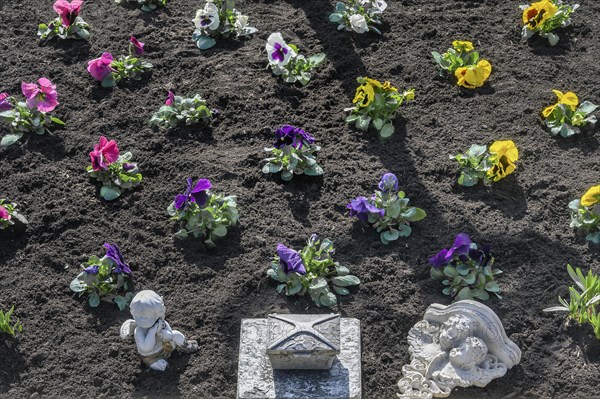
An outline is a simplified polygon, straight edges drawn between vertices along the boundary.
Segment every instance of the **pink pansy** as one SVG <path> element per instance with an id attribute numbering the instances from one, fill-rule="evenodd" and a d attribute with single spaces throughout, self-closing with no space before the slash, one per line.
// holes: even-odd
<path id="1" fill-rule="evenodd" d="M 7 93 L 0 93 L 0 112 L 2 111 L 6 111 L 12 109 L 12 106 L 10 100 L 10 95 Z"/>
<path id="2" fill-rule="evenodd" d="M 145 45 L 144 43 L 139 41 L 133 36 L 131 36 L 130 41 L 134 48 L 135 54 L 139 56 L 143 54 Z"/>
<path id="3" fill-rule="evenodd" d="M 11 216 L 6 208 L 0 205 L 0 219 L 9 220 L 11 219 Z"/>
<path id="4" fill-rule="evenodd" d="M 99 144 L 94 145 L 94 150 L 89 154 L 91 159 L 93 171 L 107 170 L 109 165 L 113 163 L 118 160 L 119 156 L 119 150 L 117 146 L 117 143 L 113 140 L 108 141 L 103 135 L 100 138 Z"/>
<path id="5" fill-rule="evenodd" d="M 26 99 L 27 106 L 31 109 L 37 108 L 40 112 L 50 112 L 54 110 L 59 103 L 57 100 L 58 96 L 56 89 L 56 85 L 52 84 L 52 82 L 46 78 L 40 78 L 38 81 L 39 85 L 35 83 L 30 83 L 22 82 L 21 86 L 22 92 Z"/>
<path id="6" fill-rule="evenodd" d="M 81 7 L 83 3 L 83 0 L 74 0 L 70 3 L 65 0 L 58 0 L 53 4 L 53 9 L 58 13 L 62 20 L 63 25 L 67 27 L 71 26 L 74 22 L 80 11 Z"/>
<path id="7" fill-rule="evenodd" d="M 110 66 L 113 60 L 112 53 L 104 52 L 100 58 L 88 61 L 88 67 L 87 69 L 94 79 L 101 81 L 108 75 L 112 72 L 112 68 Z"/>
<path id="8" fill-rule="evenodd" d="M 167 101 L 166 99 L 165 104 L 165 105 L 170 106 L 174 103 L 175 97 L 173 92 L 172 91 L 168 91 Z"/>

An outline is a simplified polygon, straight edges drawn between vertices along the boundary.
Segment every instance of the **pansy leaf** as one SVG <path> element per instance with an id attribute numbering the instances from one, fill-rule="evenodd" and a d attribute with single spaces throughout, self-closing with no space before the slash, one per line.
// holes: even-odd
<path id="1" fill-rule="evenodd" d="M 288 296 L 296 295 L 297 294 L 301 291 L 303 287 L 300 281 L 294 281 L 291 286 L 288 286 L 287 293 Z"/>
<path id="2" fill-rule="evenodd" d="M 83 282 L 78 276 L 70 283 L 70 289 L 75 292 L 81 292 L 85 291 L 87 287 L 86 286 Z"/>
<path id="3" fill-rule="evenodd" d="M 108 186 L 103 186 L 100 191 L 100 194 L 102 198 L 108 201 L 110 201 L 114 200 L 120 196 L 121 195 L 121 191 L 118 187 Z"/>
<path id="4" fill-rule="evenodd" d="M 51 117 L 50 119 L 52 123 L 59 125 L 65 126 L 64 125 L 66 124 L 63 121 L 58 118 L 54 117 Z"/>
<path id="5" fill-rule="evenodd" d="M 212 234 L 213 234 L 219 237 L 223 237 L 226 236 L 227 232 L 227 228 L 223 225 L 219 225 L 214 229 L 212 230 Z"/>
<path id="6" fill-rule="evenodd" d="M 373 119 L 373 126 L 374 126 L 376 130 L 381 130 L 382 127 L 384 122 L 383 121 L 381 118 L 377 118 Z"/>
<path id="7" fill-rule="evenodd" d="M 285 170 L 281 173 L 281 179 L 285 181 L 289 181 L 292 180 L 293 176 L 293 173 L 289 171 Z"/>
<path id="8" fill-rule="evenodd" d="M 88 298 L 89 305 L 92 307 L 98 307 L 100 303 L 100 299 L 98 293 L 94 292 L 92 294 L 91 292 Z"/>
<path id="9" fill-rule="evenodd" d="M 399 225 L 398 228 L 399 236 L 402 237 L 407 237 L 411 235 L 412 231 L 411 227 L 407 225 Z"/>
<path id="10" fill-rule="evenodd" d="M 319 300 L 320 304 L 326 307 L 330 307 L 336 305 L 337 305 L 337 298 L 334 293 L 329 292 L 322 294 L 319 298 Z"/>
<path id="11" fill-rule="evenodd" d="M 346 288 L 344 287 L 340 287 L 335 285 L 334 284 L 333 289 L 337 294 L 342 295 L 347 295 L 351 292 Z"/>
<path id="12" fill-rule="evenodd" d="M 490 292 L 499 292 L 500 289 L 497 283 L 492 281 L 493 282 L 488 282 L 485 286 L 485 290 L 489 291 Z"/>
<path id="13" fill-rule="evenodd" d="M 460 300 L 472 299 L 471 290 L 469 287 L 463 287 L 458 293 L 456 297 L 459 301 Z"/>
<path id="14" fill-rule="evenodd" d="M 452 290 L 452 288 L 450 287 L 445 287 L 442 291 L 442 293 L 446 295 L 450 295 Z"/>
<path id="15" fill-rule="evenodd" d="M 23 134 L 24 133 L 10 133 L 12 134 L 8 134 L 3 137 L 0 143 L 1 146 L 10 146 L 14 144 L 20 139 L 22 138 Z"/>
<path id="16" fill-rule="evenodd" d="M 333 284 L 338 286 L 343 287 L 351 286 L 360 284 L 360 280 L 355 276 L 351 275 L 347 275 L 343 276 L 337 276 L 332 278 L 332 282 Z"/>
<path id="17" fill-rule="evenodd" d="M 267 164 L 263 166 L 262 172 L 265 173 L 276 173 L 282 170 L 282 166 L 280 163 L 279 165 L 271 163 L 267 163 Z"/>
<path id="18" fill-rule="evenodd" d="M 314 66 L 316 66 L 322 63 L 326 57 L 327 56 L 323 53 L 319 53 L 309 57 L 308 60 Z M 309 78 L 310 80 L 310 76 L 309 74 Z"/>
<path id="19" fill-rule="evenodd" d="M 339 277 L 340 276 L 345 276 L 349 274 L 349 270 L 347 267 L 339 265 L 336 266 L 336 271 Z"/>
<path id="20" fill-rule="evenodd" d="M 180 239 L 184 239 L 188 237 L 188 233 L 186 229 L 181 229 L 175 233 L 174 236 Z"/>
<path id="21" fill-rule="evenodd" d="M 386 231 L 382 233 L 383 238 L 384 238 L 388 241 L 394 241 L 398 239 L 400 235 L 398 230 L 393 230 L 395 231 Z"/>
<path id="22" fill-rule="evenodd" d="M 122 311 L 126 309 L 128 302 L 128 301 L 125 297 L 118 295 L 112 300 L 118 305 L 120 311 Z"/>
<path id="23" fill-rule="evenodd" d="M 598 108 L 598 106 L 588 101 L 583 101 L 576 111 L 581 112 L 588 114 L 594 111 Z"/>
<path id="24" fill-rule="evenodd" d="M 336 11 L 339 12 L 345 12 L 347 9 L 346 5 L 342 2 L 337 2 L 336 5 Z"/>
<path id="25" fill-rule="evenodd" d="M 487 291 L 483 290 L 473 290 L 473 297 L 482 300 L 488 300 L 489 298 L 489 294 Z"/>
<path id="26" fill-rule="evenodd" d="M 370 117 L 365 115 L 361 115 L 356 121 L 356 127 L 361 130 L 363 131 L 367 131 L 370 123 L 371 122 L 371 118 Z"/>
<path id="27" fill-rule="evenodd" d="M 432 267 L 430 270 L 430 274 L 433 279 L 438 280 L 445 278 L 445 276 L 443 272 L 439 269 Z"/>
<path id="28" fill-rule="evenodd" d="M 456 269 L 459 274 L 463 276 L 467 275 L 469 272 L 469 268 L 465 265 L 461 263 L 457 265 Z"/>
<path id="29" fill-rule="evenodd" d="M 379 132 L 381 137 L 384 138 L 389 138 L 394 132 L 394 126 L 390 123 L 388 123 L 384 125 L 383 126 Z"/>
<path id="30" fill-rule="evenodd" d="M 476 279 L 476 274 L 475 272 L 471 272 L 469 273 L 463 277 L 464 281 L 468 284 L 470 285 L 475 283 Z M 457 270 L 458 272 L 458 267 Z"/>

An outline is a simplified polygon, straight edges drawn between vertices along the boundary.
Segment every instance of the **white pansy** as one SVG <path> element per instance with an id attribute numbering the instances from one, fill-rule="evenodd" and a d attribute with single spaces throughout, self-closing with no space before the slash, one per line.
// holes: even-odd
<path id="1" fill-rule="evenodd" d="M 359 14 L 354 14 L 349 17 L 350 27 L 351 25 L 352 31 L 353 30 L 358 33 L 363 33 L 367 31 L 368 31 L 368 26 L 365 17 Z"/>
<path id="2" fill-rule="evenodd" d="M 295 52 L 289 47 L 283 39 L 281 33 L 277 32 L 276 33 L 272 33 L 269 37 L 266 45 L 266 49 L 270 63 L 273 64 L 286 65 L 289 61 L 290 57 L 294 56 Z"/>
<path id="3" fill-rule="evenodd" d="M 218 7 L 212 2 L 208 2 L 203 9 L 197 11 L 196 17 L 193 20 L 194 23 L 197 29 L 204 30 L 208 29 L 213 31 L 219 28 L 220 23 Z"/>

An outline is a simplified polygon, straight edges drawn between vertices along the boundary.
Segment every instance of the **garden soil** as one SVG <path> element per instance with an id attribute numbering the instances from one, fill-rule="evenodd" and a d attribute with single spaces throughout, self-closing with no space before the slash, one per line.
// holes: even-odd
<path id="1" fill-rule="evenodd" d="M 286 298 L 275 291 L 276 284 L 265 275 L 278 242 L 300 249 L 312 232 L 334 240 L 337 260 L 361 278 L 361 284 L 334 310 L 361 321 L 363 397 L 370 399 L 395 398 L 402 365 L 410 362 L 406 335 L 431 303 L 450 304 L 439 283 L 430 279 L 427 258 L 451 244 L 456 233 L 467 232 L 476 242 L 493 244 L 503 298 L 486 302 L 501 318 L 508 335 L 523 350 L 521 363 L 484 388 L 456 389 L 451 398 L 600 398 L 600 345 L 590 328 L 565 323 L 565 315 L 541 312 L 568 292 L 567 263 L 600 272 L 599 250 L 569 228 L 568 203 L 600 180 L 599 133 L 592 132 L 568 139 L 551 137 L 541 124 L 540 110 L 556 101 L 550 89 L 576 92 L 580 98 L 599 103 L 600 4 L 594 0 L 582 0 L 571 27 L 559 30 L 560 44 L 550 48 L 544 39 L 521 42 L 519 1 L 496 0 L 390 0 L 381 36 L 340 31 L 327 18 L 335 2 L 323 0 L 241 0 L 236 3 L 260 32 L 245 40 L 219 40 L 215 48 L 202 52 L 191 42 L 193 16 L 203 1 L 171 0 L 165 9 L 149 13 L 108 0 L 86 0 L 81 15 L 91 26 L 91 40 L 39 45 L 36 39 L 37 24 L 54 18 L 51 0 L 0 1 L 0 89 L 20 97 L 20 84 L 45 76 L 57 84 L 60 104 L 55 112 L 67 126 L 0 151 L 0 196 L 16 201 L 31 223 L 24 233 L 4 232 L 0 237 L 0 308 L 13 306 L 25 329 L 14 339 L 0 338 L 0 398 L 235 398 L 240 320 L 275 313 L 327 313 L 332 310 L 315 307 L 309 298 Z M 198 354 L 174 354 L 165 373 L 150 372 L 143 368 L 133 342 L 119 339 L 119 326 L 131 315 L 107 303 L 92 309 L 68 287 L 90 255 L 103 255 L 102 243 L 117 242 L 133 270 L 136 290 L 153 289 L 165 298 L 169 323 L 200 343 Z M 173 239 L 177 226 L 166 216 L 167 205 L 184 189 L 186 177 L 211 179 L 215 191 L 237 196 L 241 222 L 216 249 L 206 250 L 199 241 Z M 376 233 L 348 216 L 344 205 L 357 196 L 369 194 L 385 171 L 395 172 L 412 204 L 426 210 L 427 218 L 413 225 L 413 235 L 384 247 Z M 392 139 L 382 143 L 373 132 L 361 133 L 344 123 L 344 108 L 351 106 L 358 75 L 390 81 L 401 89 L 415 88 L 416 100 L 403 108 Z M 325 171 L 323 178 L 295 177 L 289 184 L 261 172 L 265 148 L 272 143 L 274 129 L 287 122 L 312 132 L 322 147 L 319 159 Z M 497 139 L 514 139 L 521 153 L 517 171 L 491 188 L 457 186 L 457 166 L 448 156 Z M 117 140 L 120 150 L 132 152 L 145 177 L 141 185 L 111 203 L 99 199 L 99 186 L 87 176 L 88 154 L 101 135 Z M 458 88 L 452 80 L 438 77 L 430 51 L 445 51 L 455 39 L 471 40 L 494 68 L 486 86 L 470 91 Z M 124 54 L 131 34 L 147 44 L 145 58 L 156 67 L 141 80 L 105 90 L 86 73 L 87 61 L 107 51 Z M 266 69 L 265 39 L 278 30 L 304 54 L 326 53 L 327 61 L 306 87 L 286 85 Z M 169 89 L 180 95 L 202 94 L 221 114 L 211 128 L 186 127 L 169 133 L 150 128 L 147 121 L 163 103 Z"/>

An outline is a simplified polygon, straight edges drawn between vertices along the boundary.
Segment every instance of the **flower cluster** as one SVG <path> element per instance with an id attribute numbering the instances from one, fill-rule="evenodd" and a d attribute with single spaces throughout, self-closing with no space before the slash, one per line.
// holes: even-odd
<path id="1" fill-rule="evenodd" d="M 121 156 L 115 140 L 108 140 L 102 135 L 98 144 L 94 145 L 93 151 L 89 153 L 91 161 L 91 164 L 86 169 L 89 175 L 102 183 L 100 194 L 106 201 L 111 201 L 119 197 L 123 191 L 138 186 L 142 180 L 142 176 L 136 163 L 130 162 L 132 155 L 129 151 Z"/>
<path id="2" fill-rule="evenodd" d="M 385 0 L 347 0 L 346 3 L 342 2 L 337 2 L 336 7 L 336 11 L 329 16 L 330 21 L 338 24 L 338 30 L 342 30 L 353 31 L 360 34 L 370 31 L 376 32 L 381 35 L 381 31 L 374 25 L 381 25 L 380 16 L 387 7 Z"/>
<path id="3" fill-rule="evenodd" d="M 451 155 L 450 158 L 457 160 L 461 167 L 458 183 L 464 186 L 473 186 L 477 184 L 479 180 L 483 180 L 484 184 L 489 185 L 507 176 L 516 170 L 516 162 L 519 156 L 519 152 L 513 141 L 509 140 L 503 141 L 495 141 L 489 147 L 473 144 L 465 154 Z"/>
<path id="4" fill-rule="evenodd" d="M 369 126 L 373 126 L 382 138 L 389 138 L 394 132 L 393 122 L 397 115 L 400 107 L 403 103 L 414 100 L 414 88 L 399 94 L 397 87 L 392 86 L 390 82 L 380 83 L 380 81 L 366 77 L 360 77 L 356 79 L 361 85 L 357 87 L 353 103 L 355 106 L 343 110 L 352 112 L 346 119 L 346 123 L 354 123 L 357 128 L 363 131 L 367 131 Z"/>
<path id="5" fill-rule="evenodd" d="M 106 250 L 106 254 L 101 258 L 95 256 L 91 256 L 88 261 L 82 264 L 83 271 L 71 282 L 70 289 L 81 296 L 87 293 L 90 307 L 98 307 L 101 299 L 110 302 L 114 302 L 118 306 L 120 310 L 124 310 L 134 295 L 132 291 L 132 285 L 130 280 L 132 272 L 116 244 L 105 243 L 103 246 Z"/>
<path id="6" fill-rule="evenodd" d="M 210 248 L 216 246 L 215 241 L 226 236 L 229 228 L 236 225 L 239 219 L 235 196 L 225 196 L 208 191 L 213 187 L 208 179 L 199 179 L 194 186 L 192 178 L 188 178 L 186 192 L 177 195 L 167 210 L 172 220 L 183 221 L 183 228 L 175 233 L 176 238 L 185 239 L 190 235 L 194 237 L 202 237 L 206 246 Z"/>
<path id="7" fill-rule="evenodd" d="M 128 3 L 140 5 L 143 12 L 149 12 L 161 7 L 165 6 L 168 0 L 115 0 L 115 3 L 120 4 L 126 4 Z"/>
<path id="8" fill-rule="evenodd" d="M 5 333 L 13 337 L 15 336 L 16 332 L 23 332 L 23 327 L 19 319 L 15 320 L 11 320 L 12 315 L 14 311 L 14 307 L 13 305 L 9 311 L 5 312 L 0 309 L 0 332 Z"/>
<path id="9" fill-rule="evenodd" d="M 272 33 L 269 37 L 266 46 L 266 50 L 268 55 L 269 65 L 275 75 L 282 76 L 283 80 L 288 83 L 300 82 L 302 85 L 306 85 L 310 80 L 316 67 L 320 65 L 325 59 L 325 54 L 321 53 L 311 56 L 307 58 L 302 55 L 298 54 L 298 49 L 295 45 L 286 43 L 280 33 Z"/>
<path id="10" fill-rule="evenodd" d="M 67 0 L 56 0 L 53 6 L 54 10 L 59 16 L 46 24 L 43 23 L 39 24 L 37 34 L 41 40 L 48 40 L 54 37 L 58 37 L 61 39 L 74 38 L 89 39 L 88 25 L 79 15 L 84 0 L 72 0 L 70 4 Z"/>
<path id="11" fill-rule="evenodd" d="M 207 107 L 206 101 L 198 94 L 191 98 L 184 98 L 179 96 L 175 96 L 173 92 L 169 91 L 164 105 L 153 115 L 150 121 L 150 125 L 161 126 L 168 129 L 172 129 L 181 125 L 203 124 L 208 125 L 211 121 L 214 113 L 215 115 L 217 110 L 212 110 Z"/>
<path id="12" fill-rule="evenodd" d="M 138 58 L 143 54 L 145 45 L 132 36 L 129 41 L 129 54 L 125 56 L 121 55 L 118 59 L 114 59 L 112 54 L 108 52 L 104 52 L 100 58 L 89 60 L 87 70 L 93 78 L 101 83 L 102 87 L 108 88 L 114 86 L 124 79 L 141 80 L 141 74 L 146 72 L 153 67 L 153 65 Z"/>
<path id="13" fill-rule="evenodd" d="M 320 150 L 320 146 L 314 145 L 316 139 L 309 133 L 299 128 L 288 125 L 284 125 L 275 131 L 275 140 L 272 147 L 264 149 L 272 156 L 264 160 L 267 162 L 262 169 L 264 173 L 281 173 L 282 180 L 289 181 L 293 178 L 294 174 L 299 175 L 304 174 L 310 176 L 318 176 L 323 174 L 323 169 L 318 164 L 315 158 L 316 152 Z"/>
<path id="14" fill-rule="evenodd" d="M 21 87 L 22 92 L 26 99 L 26 102 L 19 102 L 7 93 L 0 93 L 0 117 L 7 121 L 10 125 L 11 132 L 3 137 L 0 145 L 7 146 L 13 145 L 27 133 L 35 133 L 42 136 L 45 132 L 52 133 L 45 127 L 52 123 L 64 126 L 64 122 L 55 117 L 51 117 L 48 113 L 53 111 L 59 103 L 56 87 L 48 78 L 40 78 L 37 83 L 30 83 L 22 82 Z"/>
<path id="15" fill-rule="evenodd" d="M 448 74 L 454 74 L 457 80 L 457 85 L 465 88 L 474 89 L 482 86 L 491 74 L 492 66 L 489 61 L 479 58 L 479 53 L 475 51 L 472 43 L 468 41 L 457 41 L 452 42 L 453 47 L 442 55 L 437 52 L 432 52 L 433 57 L 439 68 L 441 75 Z"/>
<path id="16" fill-rule="evenodd" d="M 597 120 L 596 116 L 590 114 L 596 110 L 598 106 L 588 101 L 579 104 L 579 100 L 576 94 L 572 92 L 563 93 L 557 90 L 552 90 L 557 97 L 557 102 L 549 107 L 545 108 L 542 112 L 546 124 L 553 136 L 560 134 L 563 137 L 569 137 L 581 132 L 581 128 L 593 128 Z"/>
<path id="17" fill-rule="evenodd" d="M 386 245 L 400 237 L 409 237 L 412 231 L 409 223 L 420 221 L 426 217 L 426 212 L 420 208 L 409 206 L 409 200 L 403 191 L 398 191 L 398 179 L 393 173 L 385 173 L 378 185 L 379 190 L 376 190 L 369 199 L 362 196 L 358 197 L 350 202 L 346 207 L 349 211 L 349 216 L 354 216 L 362 222 L 366 222 L 376 229 L 380 236 L 381 242 Z"/>
<path id="18" fill-rule="evenodd" d="M 600 244 L 600 185 L 597 185 L 590 188 L 580 199 L 576 199 L 570 202 L 568 206 L 571 214 L 571 221 L 570 226 L 577 229 L 585 234 L 588 241 L 596 244 Z"/>
<path id="19" fill-rule="evenodd" d="M 197 11 L 196 16 L 192 21 L 197 29 L 193 34 L 192 39 L 196 44 L 199 49 L 204 50 L 213 47 L 216 43 L 215 38 L 222 37 L 226 38 L 233 35 L 237 37 L 247 36 L 257 32 L 256 28 L 248 26 L 248 16 L 243 15 L 235 9 L 234 0 L 207 0 L 204 8 Z"/>
<path id="20" fill-rule="evenodd" d="M 461 233 L 456 236 L 453 246 L 449 249 L 443 249 L 428 260 L 431 265 L 431 277 L 436 280 L 441 280 L 445 287 L 441 292 L 458 300 L 473 299 L 487 300 L 493 292 L 500 299 L 500 289 L 493 277 L 503 272 L 493 268 L 494 258 L 490 253 L 491 245 L 483 245 L 481 249 L 473 242 L 467 234 Z"/>
<path id="21" fill-rule="evenodd" d="M 27 220 L 23 215 L 18 212 L 16 203 L 9 202 L 5 199 L 0 199 L 0 230 L 3 230 L 17 223 L 20 223 L 27 226 L 28 222 Z"/>
<path id="22" fill-rule="evenodd" d="M 551 46 L 556 45 L 559 40 L 559 36 L 552 32 L 561 27 L 565 27 L 571 24 L 570 16 L 579 6 L 578 4 L 572 5 L 565 4 L 560 0 L 543 0 L 527 5 L 519 6 L 523 12 L 522 17 L 523 22 L 522 39 L 527 40 L 537 33 L 542 37 L 547 38 Z"/>
<path id="23" fill-rule="evenodd" d="M 544 309 L 545 312 L 556 312 L 554 311 L 568 312 L 570 318 L 580 324 L 589 323 L 592 327 L 597 338 L 600 339 L 600 277 L 589 270 L 587 275 L 584 275 L 579 268 L 574 269 L 568 263 L 567 270 L 569 275 L 575 283 L 577 287 L 569 287 L 569 294 L 570 298 L 569 302 L 559 296 L 558 300 L 561 305 Z M 578 287 L 581 292 L 577 292 Z"/>
<path id="24" fill-rule="evenodd" d="M 276 254 L 267 273 L 271 278 L 281 283 L 276 287 L 279 293 L 285 292 L 288 296 L 296 295 L 303 296 L 308 292 L 315 304 L 328 307 L 337 305 L 337 298 L 335 294 L 342 295 L 348 295 L 350 291 L 346 287 L 360 284 L 360 280 L 355 276 L 349 274 L 349 269 L 334 261 L 332 257 L 335 252 L 333 243 L 328 239 L 321 240 L 314 233 L 309 239 L 306 246 L 299 252 L 293 250 L 280 243 L 278 244 Z"/>

